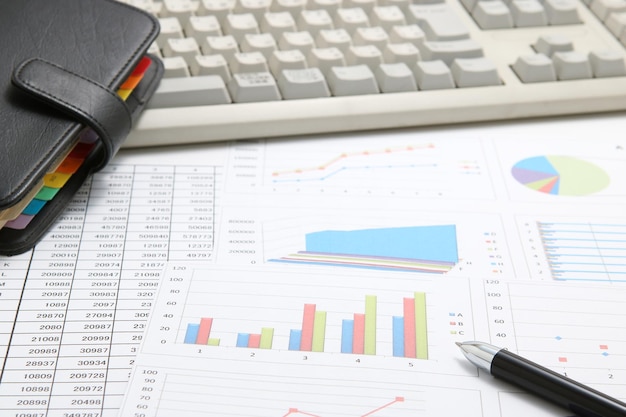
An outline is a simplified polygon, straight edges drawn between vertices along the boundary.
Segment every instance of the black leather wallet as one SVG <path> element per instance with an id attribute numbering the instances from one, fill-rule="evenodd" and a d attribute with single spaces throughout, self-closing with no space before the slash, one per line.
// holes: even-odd
<path id="1" fill-rule="evenodd" d="M 154 91 L 164 72 L 160 60 L 145 54 L 159 32 L 159 24 L 155 18 L 136 8 L 111 0 L 0 0 L 0 228 L 0 255 L 15 255 L 29 250 L 41 239 L 89 176 L 107 164 L 115 154 Z M 51 197 L 23 227 L 9 227 L 24 206 L 46 189 L 45 182 L 72 153 L 84 151 L 78 165 Z M 128 90 L 128 82 L 134 78 L 139 81 Z M 128 96 L 124 99 L 121 93 L 125 86 Z"/>

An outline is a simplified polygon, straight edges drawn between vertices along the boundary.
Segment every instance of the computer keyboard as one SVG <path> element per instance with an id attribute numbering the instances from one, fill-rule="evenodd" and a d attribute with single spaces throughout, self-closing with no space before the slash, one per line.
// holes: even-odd
<path id="1" fill-rule="evenodd" d="M 626 109 L 626 0 L 123 0 L 127 3 L 145 10 L 159 18 L 162 32 L 150 51 L 162 58 L 167 72 L 152 100 L 123 146 L 133 147 L 401 127 L 610 111 Z"/>

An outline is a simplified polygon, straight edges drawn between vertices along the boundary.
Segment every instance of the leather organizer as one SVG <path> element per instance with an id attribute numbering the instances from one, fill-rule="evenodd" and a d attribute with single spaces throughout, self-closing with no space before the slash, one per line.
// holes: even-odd
<path id="1" fill-rule="evenodd" d="M 75 147 L 81 136 L 87 131 L 97 136 L 82 163 L 66 182 L 23 229 L 3 227 L 0 231 L 0 255 L 14 255 L 28 251 L 43 237 L 86 180 L 94 173 L 106 165 L 116 153 L 149 99 L 153 94 L 163 73 L 162 63 L 158 59 L 145 54 L 159 32 L 158 21 L 147 13 L 125 4 L 109 0 L 0 0 L 0 28 L 1 33 L 0 64 L 0 214 L 4 213 L 3 226 L 7 216 L 33 197 L 42 186 L 44 180 Z M 118 92 L 139 65 L 147 63 L 147 69 L 128 97 L 122 100 Z"/>

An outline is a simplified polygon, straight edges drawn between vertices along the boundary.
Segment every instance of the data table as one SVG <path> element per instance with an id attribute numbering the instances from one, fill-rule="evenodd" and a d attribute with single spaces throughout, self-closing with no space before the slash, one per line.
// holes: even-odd
<path id="1" fill-rule="evenodd" d="M 0 409 L 3 415 L 28 416 L 69 416 L 97 417 L 117 415 L 154 298 L 162 269 L 168 260 L 196 260 L 211 261 L 214 254 L 216 184 L 219 168 L 208 166 L 188 166 L 110 165 L 97 174 L 82 188 L 54 227 L 34 250 L 18 256 L 0 259 L 0 344 L 3 361 L 0 389 Z"/>

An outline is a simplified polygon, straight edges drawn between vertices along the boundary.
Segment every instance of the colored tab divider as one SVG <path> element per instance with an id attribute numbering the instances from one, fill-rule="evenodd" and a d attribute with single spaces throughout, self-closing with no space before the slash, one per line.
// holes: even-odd
<path id="1" fill-rule="evenodd" d="M 72 176 L 82 165 L 93 149 L 99 138 L 92 129 L 86 128 L 80 134 L 77 142 L 68 153 L 60 158 L 59 162 L 54 164 L 50 172 L 46 174 L 42 182 L 35 187 L 28 195 L 14 206 L 0 212 L 0 229 L 5 228 L 19 230 L 25 229 L 36 215 L 44 208 L 47 202 L 51 201 Z M 127 79 L 117 91 L 118 95 L 125 101 L 142 79 L 147 69 L 151 64 L 151 60 L 147 57 L 143 57 Z"/>

